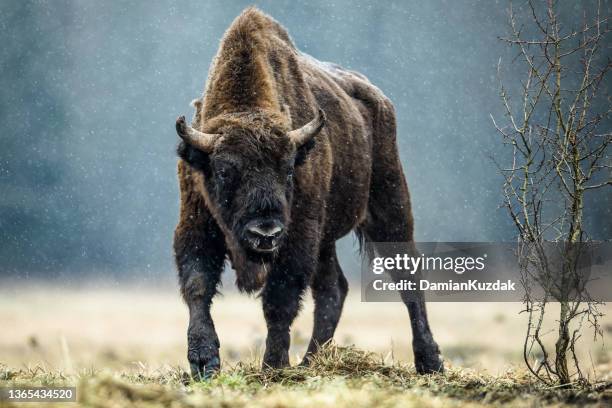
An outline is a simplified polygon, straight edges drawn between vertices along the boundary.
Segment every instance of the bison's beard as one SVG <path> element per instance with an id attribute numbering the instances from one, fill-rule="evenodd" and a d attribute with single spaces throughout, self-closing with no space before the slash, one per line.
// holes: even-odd
<path id="1" fill-rule="evenodd" d="M 241 268 L 236 268 L 236 284 L 240 292 L 253 293 L 261 289 L 265 282 L 270 265 L 266 262 L 262 260 L 259 262 L 248 259 L 247 258 Z"/>
<path id="2" fill-rule="evenodd" d="M 261 289 L 265 283 L 273 259 L 273 255 L 256 254 L 246 250 L 238 245 L 234 245 L 231 250 L 231 262 L 236 274 L 236 285 L 239 291 L 251 294 Z"/>

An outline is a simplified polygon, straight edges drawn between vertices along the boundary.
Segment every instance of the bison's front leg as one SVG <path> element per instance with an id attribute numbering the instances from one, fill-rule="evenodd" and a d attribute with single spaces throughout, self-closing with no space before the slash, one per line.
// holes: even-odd
<path id="1" fill-rule="evenodd" d="M 215 291 L 215 275 L 208 275 L 206 276 L 193 277 L 188 285 L 192 285 L 193 295 L 185 297 L 189 310 L 188 343 L 188 359 L 190 366 L 192 376 L 196 379 L 202 379 L 210 377 L 211 374 L 219 370 L 220 366 L 219 348 L 220 344 L 218 338 L 210 312 L 210 308 Z M 196 280 L 201 280 L 201 282 L 193 282 Z"/>
<path id="2" fill-rule="evenodd" d="M 289 365 L 290 327 L 298 313 L 302 298 L 315 265 L 314 255 L 314 248 L 312 253 L 300 254 L 288 250 L 278 258 L 270 273 L 262 293 L 263 309 L 268 331 L 263 363 L 263 368 L 281 368 Z"/>
<path id="3" fill-rule="evenodd" d="M 193 223 L 178 225 L 175 235 L 175 253 L 182 295 L 189 309 L 188 346 L 188 355 L 192 376 L 197 379 L 206 378 L 220 368 L 219 347 L 219 342 L 211 316 L 210 309 L 222 271 L 225 254 L 225 249 L 220 233 L 215 226 L 205 221 L 201 224 Z M 200 213 L 199 218 L 204 214 Z"/>

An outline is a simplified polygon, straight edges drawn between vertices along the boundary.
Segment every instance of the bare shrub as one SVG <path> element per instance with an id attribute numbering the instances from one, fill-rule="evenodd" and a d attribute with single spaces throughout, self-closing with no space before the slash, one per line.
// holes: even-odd
<path id="1" fill-rule="evenodd" d="M 606 80 L 611 67 L 609 52 L 610 29 L 607 18 L 601 15 L 601 5 L 595 10 L 585 10 L 578 30 L 561 24 L 557 2 L 549 1 L 545 4 L 530 2 L 520 15 L 510 6 L 509 12 L 510 36 L 501 40 L 518 53 L 515 62 L 525 69 L 525 77 L 508 89 L 501 79 L 501 59 L 498 69 L 500 80 L 500 95 L 505 111 L 504 123 L 493 122 L 507 150 L 508 156 L 503 164 L 496 160 L 504 181 L 504 204 L 517 230 L 519 262 L 525 291 L 525 311 L 529 316 L 524 349 L 524 359 L 530 371 L 538 378 L 548 384 L 587 384 L 589 380 L 576 353 L 576 344 L 583 332 L 583 327 L 587 322 L 593 330 L 595 338 L 601 334 L 599 303 L 592 300 L 585 286 L 587 277 L 582 275 L 580 265 L 583 248 L 591 241 L 584 225 L 585 198 L 587 194 L 609 194 L 612 185 L 610 151 L 612 136 L 609 128 L 611 107 Z M 559 302 L 559 314 L 556 326 L 550 331 L 542 325 L 550 302 Z M 545 335 L 555 336 L 554 349 L 546 341 Z M 510 89 L 520 89 L 517 94 L 511 95 Z M 536 293 L 537 287 L 546 289 Z"/>

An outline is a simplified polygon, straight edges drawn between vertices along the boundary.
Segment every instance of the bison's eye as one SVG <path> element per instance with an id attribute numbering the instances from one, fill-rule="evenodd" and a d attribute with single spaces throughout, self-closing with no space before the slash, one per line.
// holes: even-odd
<path id="1" fill-rule="evenodd" d="M 290 183 L 293 179 L 294 172 L 293 168 L 289 168 L 287 174 L 287 182 Z"/>
<path id="2" fill-rule="evenodd" d="M 232 163 L 225 161 L 221 161 L 219 160 L 213 163 L 213 175 L 215 183 L 219 188 L 224 189 L 230 188 L 234 184 L 236 180 L 238 175 L 236 165 Z"/>
<path id="3" fill-rule="evenodd" d="M 218 169 L 215 173 L 217 180 L 222 183 L 228 180 L 228 173 L 226 169 Z"/>

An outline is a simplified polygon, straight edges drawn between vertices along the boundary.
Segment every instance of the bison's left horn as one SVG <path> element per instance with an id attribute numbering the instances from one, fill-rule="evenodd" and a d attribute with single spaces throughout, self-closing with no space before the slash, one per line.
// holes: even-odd
<path id="1" fill-rule="evenodd" d="M 306 143 L 315 136 L 319 133 L 325 124 L 326 118 L 325 114 L 323 110 L 319 108 L 316 117 L 311 121 L 302 127 L 289 132 L 287 134 L 290 139 L 293 140 L 298 147 Z"/>
<path id="2" fill-rule="evenodd" d="M 176 121 L 176 130 L 179 137 L 189 144 L 196 148 L 205 152 L 209 152 L 212 151 L 214 140 L 220 135 L 216 134 L 209 134 L 198 131 L 187 124 L 184 116 L 180 116 Z"/>

